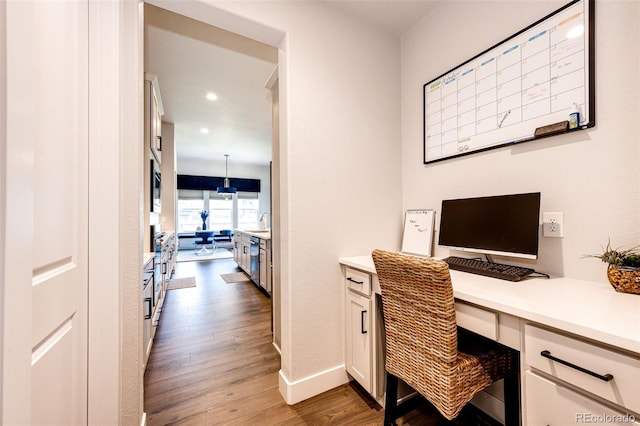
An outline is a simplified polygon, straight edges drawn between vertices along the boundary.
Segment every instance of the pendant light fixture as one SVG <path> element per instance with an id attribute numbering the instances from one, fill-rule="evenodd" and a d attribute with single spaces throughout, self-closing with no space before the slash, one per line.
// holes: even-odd
<path id="1" fill-rule="evenodd" d="M 237 192 L 237 188 L 233 187 L 230 186 L 230 182 L 228 176 L 228 159 L 229 155 L 225 153 L 225 176 L 224 183 L 222 187 L 217 187 L 217 193 L 221 194 L 225 194 L 225 197 L 228 197 L 229 195 Z"/>

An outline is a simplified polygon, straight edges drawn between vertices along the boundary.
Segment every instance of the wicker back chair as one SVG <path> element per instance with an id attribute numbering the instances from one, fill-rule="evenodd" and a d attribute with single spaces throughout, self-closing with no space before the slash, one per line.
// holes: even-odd
<path id="1" fill-rule="evenodd" d="M 448 266 L 444 261 L 378 250 L 374 250 L 372 254 L 381 289 L 386 342 L 387 393 L 385 403 L 385 424 L 391 424 L 406 411 L 397 405 L 397 386 L 399 377 L 426 398 L 448 420 L 456 418 L 464 406 L 476 394 L 497 380 L 505 378 L 505 425 L 519 425 L 519 353 L 492 341 L 457 328 L 453 291 Z"/>

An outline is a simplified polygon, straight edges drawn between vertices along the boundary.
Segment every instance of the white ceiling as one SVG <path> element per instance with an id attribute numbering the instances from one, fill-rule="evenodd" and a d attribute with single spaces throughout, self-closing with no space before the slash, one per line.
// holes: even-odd
<path id="1" fill-rule="evenodd" d="M 268 165 L 271 159 L 271 102 L 269 90 L 265 86 L 277 65 L 277 52 L 275 48 L 167 11 L 150 5 L 145 4 L 145 71 L 157 75 L 165 113 L 163 121 L 174 123 L 177 158 L 178 164 L 189 159 L 217 162 L 224 162 L 224 155 L 229 153 L 229 164 Z M 395 35 L 400 35 L 416 22 L 441 0 L 321 0 Z M 217 94 L 219 100 L 209 101 L 204 97 L 211 91 Z M 200 131 L 208 128 L 207 135 Z"/>
<path id="2" fill-rule="evenodd" d="M 277 62 L 277 52 L 274 48 L 147 4 L 145 8 L 145 71 L 157 75 L 164 111 L 163 121 L 173 123 L 178 165 L 184 160 L 195 159 L 218 162 L 224 162 L 224 154 L 230 154 L 229 163 L 236 163 L 268 165 L 271 158 L 271 104 L 270 93 L 265 84 L 274 70 Z M 219 97 L 214 102 L 206 98 L 207 92 L 213 92 Z M 207 129 L 208 133 L 202 133 L 202 129 Z"/>
<path id="3" fill-rule="evenodd" d="M 331 4 L 336 6 L 351 14 L 384 30 L 399 36 L 416 23 L 432 9 L 437 4 L 443 0 L 324 0 Z"/>

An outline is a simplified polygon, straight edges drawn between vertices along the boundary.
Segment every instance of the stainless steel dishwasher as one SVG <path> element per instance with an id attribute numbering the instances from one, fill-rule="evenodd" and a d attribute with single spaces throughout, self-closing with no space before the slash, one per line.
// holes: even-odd
<path id="1" fill-rule="evenodd" d="M 259 256 L 260 250 L 259 245 L 261 240 L 257 237 L 252 236 L 250 239 L 250 278 L 255 284 L 259 286 L 260 273 Z"/>

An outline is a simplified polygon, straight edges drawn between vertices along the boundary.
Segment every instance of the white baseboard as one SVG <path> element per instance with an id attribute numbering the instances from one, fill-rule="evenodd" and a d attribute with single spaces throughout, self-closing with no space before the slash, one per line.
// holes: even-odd
<path id="1" fill-rule="evenodd" d="M 281 368 L 279 372 L 279 389 L 287 404 L 291 405 L 299 402 L 339 386 L 350 381 L 343 364 L 333 368 L 293 382 L 289 381 L 285 376 Z"/>

